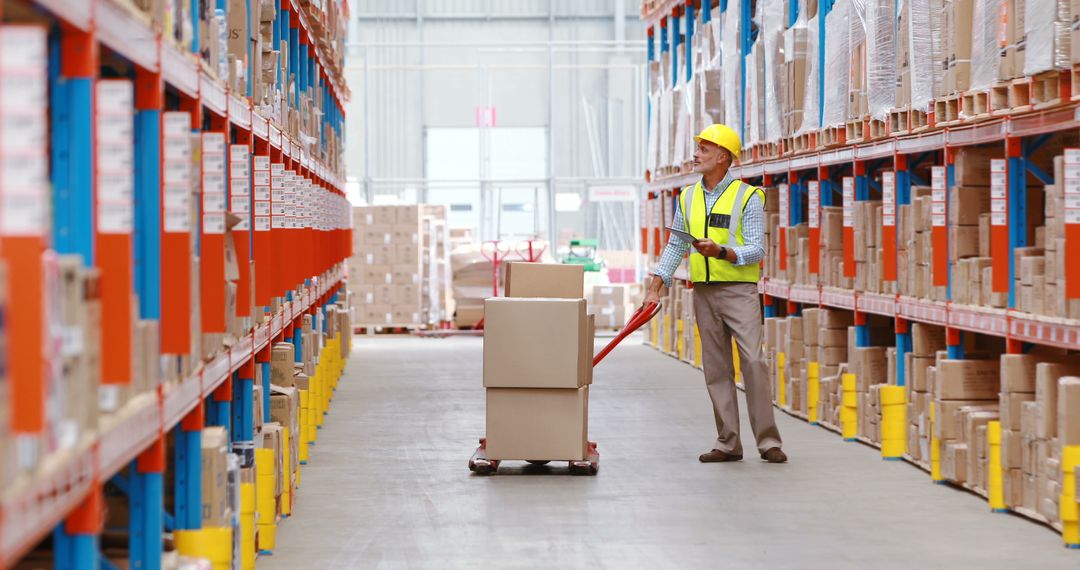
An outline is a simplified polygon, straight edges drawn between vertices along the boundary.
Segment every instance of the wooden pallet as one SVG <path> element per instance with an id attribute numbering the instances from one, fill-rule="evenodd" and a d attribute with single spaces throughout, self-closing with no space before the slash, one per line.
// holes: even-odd
<path id="1" fill-rule="evenodd" d="M 868 133 L 867 121 L 866 117 L 861 119 L 855 119 L 847 121 L 845 128 L 845 138 L 847 143 L 855 143 L 864 141 Z"/>
<path id="2" fill-rule="evenodd" d="M 990 96 L 989 91 L 981 90 L 974 90 L 965 92 L 961 95 L 960 118 L 966 121 L 973 121 L 983 119 L 990 116 L 990 107 L 989 102 Z"/>
<path id="3" fill-rule="evenodd" d="M 910 115 L 910 131 L 914 133 L 929 129 L 931 126 L 929 112 L 912 109 Z"/>
<path id="4" fill-rule="evenodd" d="M 840 125 L 838 126 L 826 127 L 821 132 L 819 140 L 819 146 L 826 148 L 844 145 L 846 142 L 846 125 Z"/>
<path id="5" fill-rule="evenodd" d="M 1009 105 L 1012 112 L 1024 112 L 1032 109 L 1032 101 L 1031 97 L 1032 91 L 1032 77 L 1024 77 L 1012 80 L 1009 84 Z"/>
<path id="6" fill-rule="evenodd" d="M 1032 77 L 1031 86 L 1031 102 L 1034 109 L 1042 109 L 1056 106 L 1071 101 L 1073 92 L 1072 85 L 1071 70 L 1055 70 L 1042 73 Z"/>
<path id="7" fill-rule="evenodd" d="M 794 152 L 798 153 L 816 150 L 817 132 L 806 132 L 793 137 Z"/>
<path id="8" fill-rule="evenodd" d="M 989 102 L 991 114 L 997 116 L 1008 114 L 1012 112 L 1009 96 L 1011 82 L 1002 82 L 991 86 L 989 93 Z"/>
<path id="9" fill-rule="evenodd" d="M 911 129 L 911 110 L 907 107 L 891 109 L 888 116 L 889 130 L 892 134 L 897 135 L 907 134 Z"/>
<path id="10" fill-rule="evenodd" d="M 782 142 L 769 142 L 767 143 L 760 143 L 752 145 L 749 149 L 749 155 L 753 161 L 757 161 L 774 159 L 780 157 L 782 153 Z"/>
<path id="11" fill-rule="evenodd" d="M 889 136 L 889 121 L 886 119 L 871 119 L 869 122 L 869 138 L 872 140 L 880 139 Z"/>
<path id="12" fill-rule="evenodd" d="M 958 93 L 938 98 L 934 101 L 935 117 L 935 125 L 940 126 L 944 126 L 959 123 L 962 102 L 962 96 Z"/>

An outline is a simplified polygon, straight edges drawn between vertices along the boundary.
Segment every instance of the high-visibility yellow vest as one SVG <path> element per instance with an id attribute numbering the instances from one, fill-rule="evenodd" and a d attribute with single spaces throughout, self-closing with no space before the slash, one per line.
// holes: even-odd
<path id="1" fill-rule="evenodd" d="M 706 212 L 706 193 L 701 183 L 686 187 L 679 197 L 684 219 L 684 228 L 696 239 L 710 239 L 719 245 L 728 248 L 744 245 L 742 214 L 750 198 L 757 194 L 764 206 L 765 197 L 763 190 L 735 179 L 722 193 L 713 206 L 712 211 Z M 721 259 L 707 258 L 691 247 L 689 261 L 691 280 L 695 283 L 744 282 L 758 283 L 760 276 L 760 264 L 756 263 L 740 266 Z"/>

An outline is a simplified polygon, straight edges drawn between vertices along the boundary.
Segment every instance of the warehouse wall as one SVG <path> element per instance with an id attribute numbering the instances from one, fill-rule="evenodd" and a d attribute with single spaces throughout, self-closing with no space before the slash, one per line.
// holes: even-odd
<path id="1" fill-rule="evenodd" d="M 643 116 L 639 88 L 643 62 L 644 28 L 637 23 L 638 3 L 624 0 L 622 26 L 616 26 L 615 3 L 609 0 L 551 1 L 536 0 L 502 1 L 474 0 L 397 2 L 370 0 L 354 2 L 348 76 L 354 93 L 348 109 L 348 175 L 362 184 L 370 180 L 375 193 L 395 193 L 409 184 L 377 182 L 388 179 L 419 179 L 425 177 L 425 135 L 428 128 L 476 128 L 476 107 L 495 106 L 498 127 L 548 127 L 548 37 L 561 47 L 564 42 L 612 41 L 620 34 L 640 45 L 621 54 L 604 46 L 586 46 L 587 52 L 554 52 L 554 177 L 639 177 L 641 170 Z M 536 43 L 527 47 L 450 47 L 431 44 L 464 42 L 503 44 Z M 584 230 L 585 217 L 559 214 L 560 226 L 571 225 Z M 362 44 L 410 43 L 409 46 L 364 48 Z M 594 126 L 594 147 L 590 148 L 588 118 Z M 369 123 L 364 131 L 365 95 Z"/>

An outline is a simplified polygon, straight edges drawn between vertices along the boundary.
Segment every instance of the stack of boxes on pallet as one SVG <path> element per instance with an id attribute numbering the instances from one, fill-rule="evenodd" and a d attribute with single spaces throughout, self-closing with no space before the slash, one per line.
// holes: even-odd
<path id="1" fill-rule="evenodd" d="M 349 282 L 354 301 L 353 308 L 359 327 L 417 327 L 435 324 L 445 319 L 448 283 L 446 276 L 449 267 L 444 206 L 399 205 L 395 206 L 371 206 L 354 208 L 353 256 L 349 259 Z"/>
<path id="2" fill-rule="evenodd" d="M 592 381 L 592 355 L 595 323 L 587 313 L 584 295 L 584 275 L 582 266 L 514 262 L 507 265 L 506 296 L 485 300 L 484 383 L 486 390 L 486 455 L 492 460 L 584 460 L 587 455 L 589 385 Z"/>
<path id="3" fill-rule="evenodd" d="M 600 330 L 621 328 L 636 309 L 638 301 L 641 295 L 641 286 L 637 284 L 605 284 L 592 287 L 588 300 L 590 312 L 595 315 L 596 328 Z"/>

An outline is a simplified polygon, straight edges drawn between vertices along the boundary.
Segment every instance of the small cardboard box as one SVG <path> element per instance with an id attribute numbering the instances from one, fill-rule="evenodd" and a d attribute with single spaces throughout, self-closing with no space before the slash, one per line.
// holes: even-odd
<path id="1" fill-rule="evenodd" d="M 929 368 L 934 365 L 934 358 L 912 357 L 912 369 L 911 373 L 912 383 L 912 390 L 919 392 L 929 392 L 931 388 L 929 383 L 928 372 Z"/>
<path id="2" fill-rule="evenodd" d="M 1057 414 L 1058 426 L 1057 435 L 1060 445 L 1065 446 L 1080 445 L 1080 377 L 1069 377 L 1060 378 L 1058 386 L 1058 405 Z"/>
<path id="3" fill-rule="evenodd" d="M 1001 393 L 1034 393 L 1036 389 L 1036 366 L 1039 360 L 1034 354 L 1004 354 L 1000 357 L 1001 371 Z"/>
<path id="4" fill-rule="evenodd" d="M 484 369 L 484 386 L 490 388 L 579 388 L 591 381 L 592 351 L 588 336 L 589 321 L 586 316 L 584 299 L 516 298 L 492 298 L 485 301 Z"/>
<path id="5" fill-rule="evenodd" d="M 917 357 L 930 358 L 934 356 L 937 351 L 946 349 L 945 331 L 944 327 L 937 326 L 920 323 L 913 323 L 912 328 L 912 352 Z"/>
<path id="6" fill-rule="evenodd" d="M 995 360 L 942 360 L 938 365 L 936 380 L 936 397 L 940 400 L 964 400 L 997 399 L 1000 388 L 1000 362 Z"/>
<path id="7" fill-rule="evenodd" d="M 295 349 L 294 345 L 290 343 L 281 342 L 274 345 L 271 350 L 271 384 L 283 387 L 293 387 L 293 371 L 295 359 Z"/>
<path id="8" fill-rule="evenodd" d="M 1034 393 L 1023 393 L 1019 392 L 1007 393 L 1002 392 L 1000 396 L 1000 417 L 1002 429 L 1020 431 L 1022 428 L 1022 407 L 1024 402 L 1034 401 L 1035 397 Z"/>
<path id="9" fill-rule="evenodd" d="M 584 266 L 578 265 L 514 262 L 507 264 L 505 293 L 507 297 L 579 299 L 584 298 Z"/>
<path id="10" fill-rule="evenodd" d="M 550 460 L 581 460 L 586 458 L 588 423 L 588 386 L 573 389 L 488 388 L 486 392 L 486 455 L 492 459 Z"/>
<path id="11" fill-rule="evenodd" d="M 949 194 L 949 226 L 977 226 L 981 215 L 990 212 L 990 186 L 953 186 Z"/>
<path id="12" fill-rule="evenodd" d="M 956 440 L 962 437 L 964 429 L 957 414 L 963 407 L 973 411 L 996 411 L 999 405 L 997 400 L 950 400 L 946 401 L 934 400 L 931 405 L 933 406 L 935 420 L 933 424 L 933 431 L 935 436 L 942 440 Z"/>
<path id="13" fill-rule="evenodd" d="M 229 449 L 228 435 L 224 427 L 208 427 L 203 429 L 201 436 L 202 510 L 203 527 L 221 527 L 230 526 L 231 511 L 228 499 L 228 483 L 227 460 Z"/>
<path id="14" fill-rule="evenodd" d="M 858 391 L 868 391 L 871 385 L 885 383 L 887 379 L 887 363 L 885 347 L 855 347 L 854 352 L 855 359 L 851 370 L 857 375 Z"/>
<path id="15" fill-rule="evenodd" d="M 1038 404 L 1039 416 L 1036 427 L 1036 436 L 1041 439 L 1050 439 L 1057 436 L 1057 417 L 1059 392 L 1058 387 L 1058 380 L 1064 376 L 1080 376 L 1080 365 L 1076 364 L 1070 365 L 1044 362 L 1036 364 L 1036 400 Z"/>

